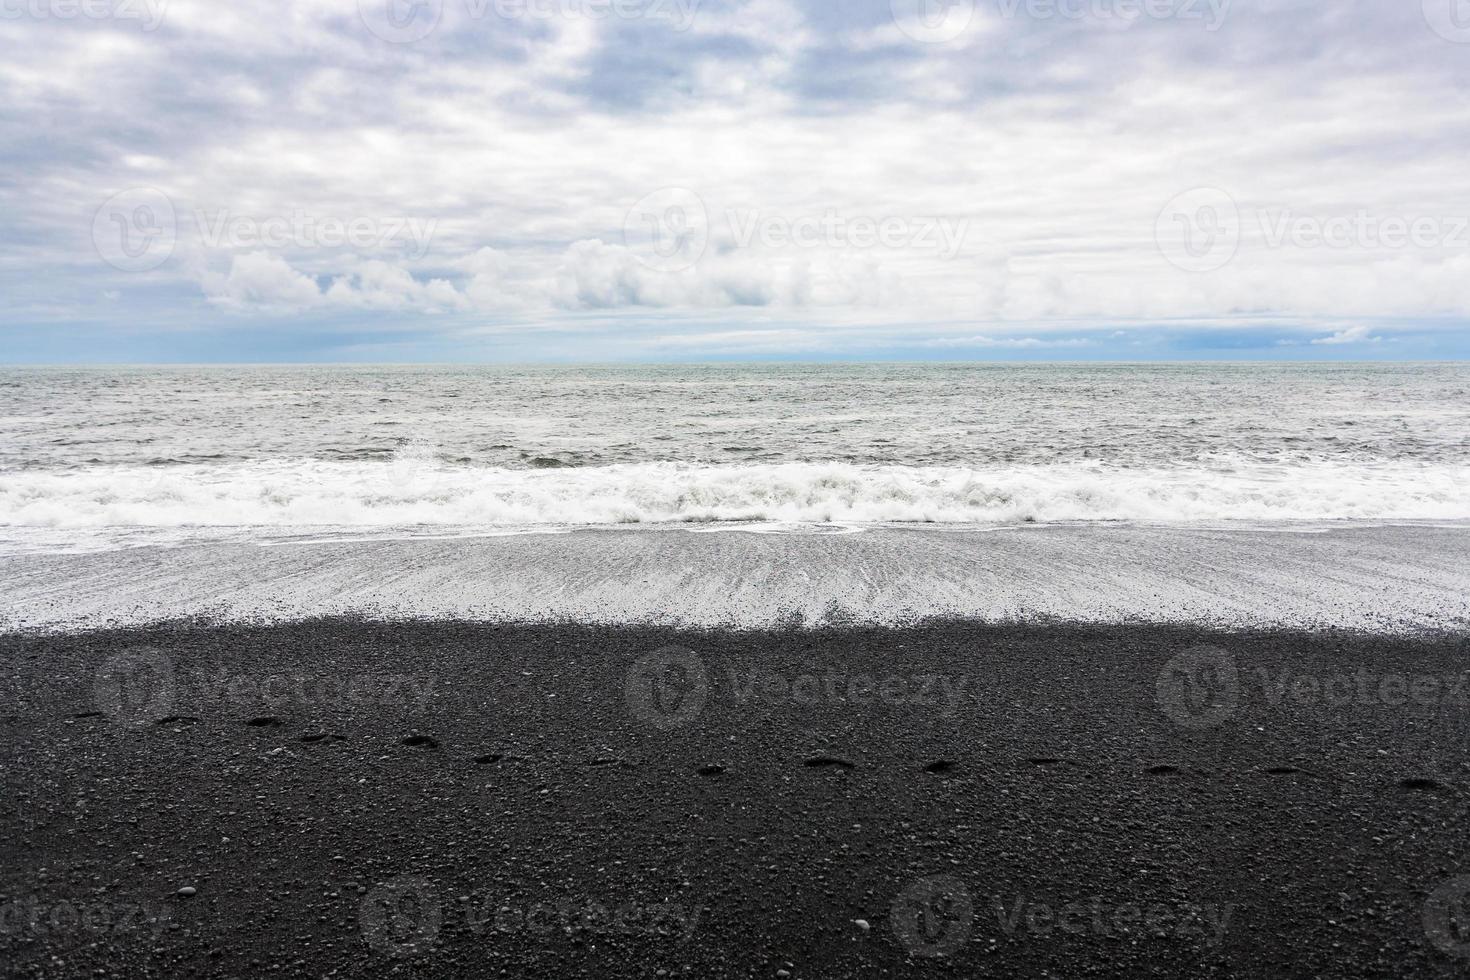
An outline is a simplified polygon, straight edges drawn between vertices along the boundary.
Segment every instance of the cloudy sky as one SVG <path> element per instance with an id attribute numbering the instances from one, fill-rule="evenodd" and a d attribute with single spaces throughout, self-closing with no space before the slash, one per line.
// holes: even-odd
<path id="1" fill-rule="evenodd" d="M 9 362 L 849 359 L 1470 358 L 1470 3 L 1460 0 L 216 0 L 0 0 L 0 359 Z"/>

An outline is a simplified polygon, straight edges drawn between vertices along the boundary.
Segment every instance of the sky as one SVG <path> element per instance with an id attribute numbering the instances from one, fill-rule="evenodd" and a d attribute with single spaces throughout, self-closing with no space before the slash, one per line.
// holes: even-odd
<path id="1" fill-rule="evenodd" d="M 1470 358 L 1470 0 L 245 0 L 0 0 L 0 363 L 846 360 L 1405 360 Z"/>

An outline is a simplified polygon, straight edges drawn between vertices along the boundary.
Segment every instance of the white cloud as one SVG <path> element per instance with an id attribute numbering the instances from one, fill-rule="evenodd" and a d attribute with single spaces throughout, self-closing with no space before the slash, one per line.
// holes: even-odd
<path id="1" fill-rule="evenodd" d="M 990 348 L 1018 350 L 1079 348 L 1093 346 L 1095 341 L 1084 338 L 1043 338 L 1027 336 L 1019 337 L 999 337 L 984 335 L 973 335 L 969 336 L 936 338 L 924 342 L 921 346 L 941 348 Z"/>
<path id="2" fill-rule="evenodd" d="M 247 308 L 291 312 L 307 309 L 320 305 L 322 298 L 319 288 L 313 280 L 294 269 L 281 257 L 264 253 L 248 253 L 234 258 L 226 276 L 208 275 L 202 285 L 211 303 L 238 310 Z"/>
<path id="3" fill-rule="evenodd" d="M 1335 345 L 1365 343 L 1379 343 L 1381 338 L 1370 335 L 1370 327 L 1359 325 L 1340 330 L 1326 337 L 1313 339 L 1309 342 L 1314 345 Z"/>

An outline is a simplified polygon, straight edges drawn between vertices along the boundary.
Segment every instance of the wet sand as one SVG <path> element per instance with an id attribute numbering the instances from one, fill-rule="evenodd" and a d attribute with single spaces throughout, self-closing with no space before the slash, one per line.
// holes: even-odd
<path id="1" fill-rule="evenodd" d="M 0 741 L 0 967 L 10 976 L 634 976 L 1463 976 L 1470 965 L 1469 692 L 1465 635 L 1203 629 L 1185 626 L 950 623 L 763 630 L 330 619 L 277 625 L 171 623 L 148 630 L 5 635 Z"/>
<path id="2" fill-rule="evenodd" d="M 1046 619 L 1412 631 L 1462 628 L 1470 623 L 1470 524 L 1381 526 L 1343 523 L 1201 526 L 1063 525 L 993 528 L 879 528 L 856 533 L 769 534 L 738 529 L 629 528 L 499 537 L 367 541 L 296 538 L 269 544 L 214 544 L 69 555 L 0 555 L 0 628 L 60 630 L 141 623 L 203 615 L 226 619 L 282 619 L 327 614 L 620 624 L 653 622 L 691 626 L 874 623 L 897 625 L 932 615 L 998 621 Z"/>

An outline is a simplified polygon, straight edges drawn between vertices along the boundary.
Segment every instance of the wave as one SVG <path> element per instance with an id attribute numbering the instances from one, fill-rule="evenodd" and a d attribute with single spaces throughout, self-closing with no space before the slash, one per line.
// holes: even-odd
<path id="1" fill-rule="evenodd" d="M 404 454 L 388 460 L 323 461 L 306 459 L 159 467 L 95 467 L 72 471 L 22 471 L 0 474 L 0 526 L 63 529 L 113 527 L 352 527 L 591 525 L 681 522 L 759 521 L 827 523 L 1296 520 L 1369 519 L 1470 520 L 1470 466 L 1410 463 L 1269 465 L 1260 463 L 1143 469 L 1085 463 L 999 468 L 808 463 L 704 465 L 653 463 L 581 468 L 510 469 L 464 466 L 421 454 Z"/>

